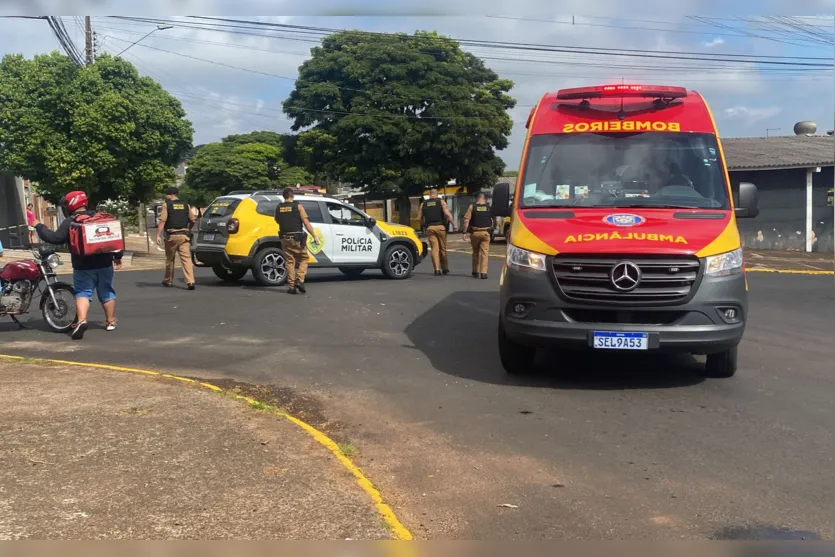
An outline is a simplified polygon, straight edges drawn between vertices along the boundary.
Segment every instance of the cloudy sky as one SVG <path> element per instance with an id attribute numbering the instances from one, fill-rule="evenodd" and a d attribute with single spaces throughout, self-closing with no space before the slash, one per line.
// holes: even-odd
<path id="1" fill-rule="evenodd" d="M 506 3 L 428 0 L 418 3 L 398 2 L 395 9 L 380 0 L 359 0 L 335 2 L 162 2 L 151 0 L 144 3 L 152 17 L 172 20 L 175 27 L 154 32 L 124 54 L 144 74 L 153 77 L 182 101 L 195 127 L 195 144 L 215 141 L 228 134 L 264 129 L 287 132 L 291 124 L 281 113 L 281 102 L 292 89 L 297 69 L 321 35 L 278 28 L 194 29 L 197 20 L 160 13 L 259 13 L 277 11 L 325 15 L 264 16 L 223 16 L 250 20 L 333 29 L 359 29 L 382 32 L 434 30 L 455 38 L 509 43 L 627 49 L 647 53 L 638 57 L 536 51 L 492 46 L 469 48 L 498 73 L 516 82 L 512 93 L 519 102 L 512 114 L 515 123 L 509 148 L 500 153 L 511 170 L 517 167 L 524 136 L 524 120 L 542 93 L 568 87 L 621 81 L 680 85 L 700 91 L 712 106 L 722 136 L 756 136 L 789 134 L 798 120 L 816 120 L 821 133 L 833 128 L 834 72 L 800 64 L 833 64 L 833 19 L 798 18 L 802 30 L 749 16 L 737 17 L 721 9 L 724 3 L 687 0 L 671 3 L 658 0 L 537 2 L 520 2 L 511 10 Z M 16 4 L 5 3 L 6 13 L 92 13 L 97 51 L 117 54 L 156 26 L 107 16 L 120 10 L 111 2 L 28 2 Z M 57 49 L 58 44 L 45 21 L 0 19 L 0 52 L 32 55 Z M 835 0 L 778 1 L 737 3 L 736 9 L 755 6 L 764 13 L 783 13 L 801 7 L 805 17 L 835 12 Z M 81 17 L 64 16 L 64 24 L 77 45 L 83 47 Z M 681 60 L 652 57 L 665 52 L 699 53 L 708 60 Z M 793 57 L 768 59 L 784 64 L 750 64 L 746 56 Z M 702 16 L 681 16 L 689 8 Z"/>

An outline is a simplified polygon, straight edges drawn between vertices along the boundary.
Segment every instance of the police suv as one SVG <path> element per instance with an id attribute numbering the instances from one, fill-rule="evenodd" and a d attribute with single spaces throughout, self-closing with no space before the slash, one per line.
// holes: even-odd
<path id="1" fill-rule="evenodd" d="M 235 191 L 214 200 L 201 219 L 193 247 L 193 257 L 197 266 L 211 267 L 216 276 L 226 281 L 239 281 L 250 269 L 255 279 L 264 286 L 281 286 L 287 279 L 285 259 L 278 233 L 278 225 L 274 217 L 276 208 L 284 200 L 280 191 Z M 426 243 L 420 241 L 411 227 L 377 221 L 356 208 L 336 199 L 298 191 L 293 198 L 304 208 L 319 239 L 318 245 L 308 234 L 309 265 L 318 268 L 336 268 L 348 276 L 357 276 L 367 269 L 380 269 L 388 279 L 407 279 L 428 252 Z"/>

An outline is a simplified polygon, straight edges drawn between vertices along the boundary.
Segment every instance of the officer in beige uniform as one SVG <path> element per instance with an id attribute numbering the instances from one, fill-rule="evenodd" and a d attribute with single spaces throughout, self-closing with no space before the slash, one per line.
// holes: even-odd
<path id="1" fill-rule="evenodd" d="M 283 192 L 284 202 L 277 206 L 275 216 L 278 225 L 282 248 L 285 256 L 289 294 L 306 293 L 304 281 L 307 272 L 309 255 L 304 230 L 311 234 L 315 244 L 320 243 L 304 209 L 299 203 L 294 201 L 294 191 L 290 188 L 286 188 Z M 299 265 L 298 274 L 295 269 L 297 260 Z"/>
<path id="2" fill-rule="evenodd" d="M 195 282 L 191 255 L 190 240 L 191 229 L 194 224 L 194 217 L 188 204 L 178 198 L 179 190 L 175 187 L 171 187 L 166 190 L 165 201 L 162 205 L 158 225 L 156 241 L 158 245 L 162 244 L 162 232 L 166 233 L 164 243 L 166 258 L 165 275 L 162 284 L 167 287 L 172 286 L 174 277 L 175 259 L 178 255 L 183 269 L 184 279 L 188 290 L 195 290 Z"/>
<path id="3" fill-rule="evenodd" d="M 429 199 L 423 202 L 420 209 L 422 224 L 425 228 L 430 247 L 435 276 L 445 275 L 449 273 L 446 243 L 447 228 L 446 222 L 453 222 L 453 231 L 457 230 L 450 213 L 444 200 L 439 198 L 437 188 L 431 188 L 429 195 Z"/>
<path id="4" fill-rule="evenodd" d="M 466 240 L 469 231 L 472 249 L 472 276 L 476 278 L 487 279 L 487 275 L 490 239 L 490 231 L 494 225 L 494 221 L 484 193 L 479 191 L 476 195 L 476 202 L 468 208 L 464 218 L 464 239 Z"/>

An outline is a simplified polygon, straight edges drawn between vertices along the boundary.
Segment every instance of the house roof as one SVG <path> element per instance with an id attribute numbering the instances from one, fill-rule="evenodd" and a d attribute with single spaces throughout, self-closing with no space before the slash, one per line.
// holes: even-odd
<path id="1" fill-rule="evenodd" d="M 825 166 L 833 166 L 835 162 L 835 138 L 831 136 L 775 136 L 777 137 L 766 137 L 723 138 L 722 143 L 729 171 L 754 170 L 763 170 L 783 168 L 803 168 Z"/>

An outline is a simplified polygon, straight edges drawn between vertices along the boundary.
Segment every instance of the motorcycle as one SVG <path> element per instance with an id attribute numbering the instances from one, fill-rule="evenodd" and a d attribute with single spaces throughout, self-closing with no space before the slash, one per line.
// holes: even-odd
<path id="1" fill-rule="evenodd" d="M 76 318 L 75 301 L 75 292 L 72 286 L 57 280 L 56 268 L 62 264 L 60 257 L 52 247 L 39 247 L 32 250 L 34 259 L 8 262 L 0 271 L 0 317 L 9 316 L 21 329 L 25 328 L 16 317 L 28 313 L 34 298 L 40 296 L 39 306 L 44 320 L 54 332 L 68 332 Z"/>

